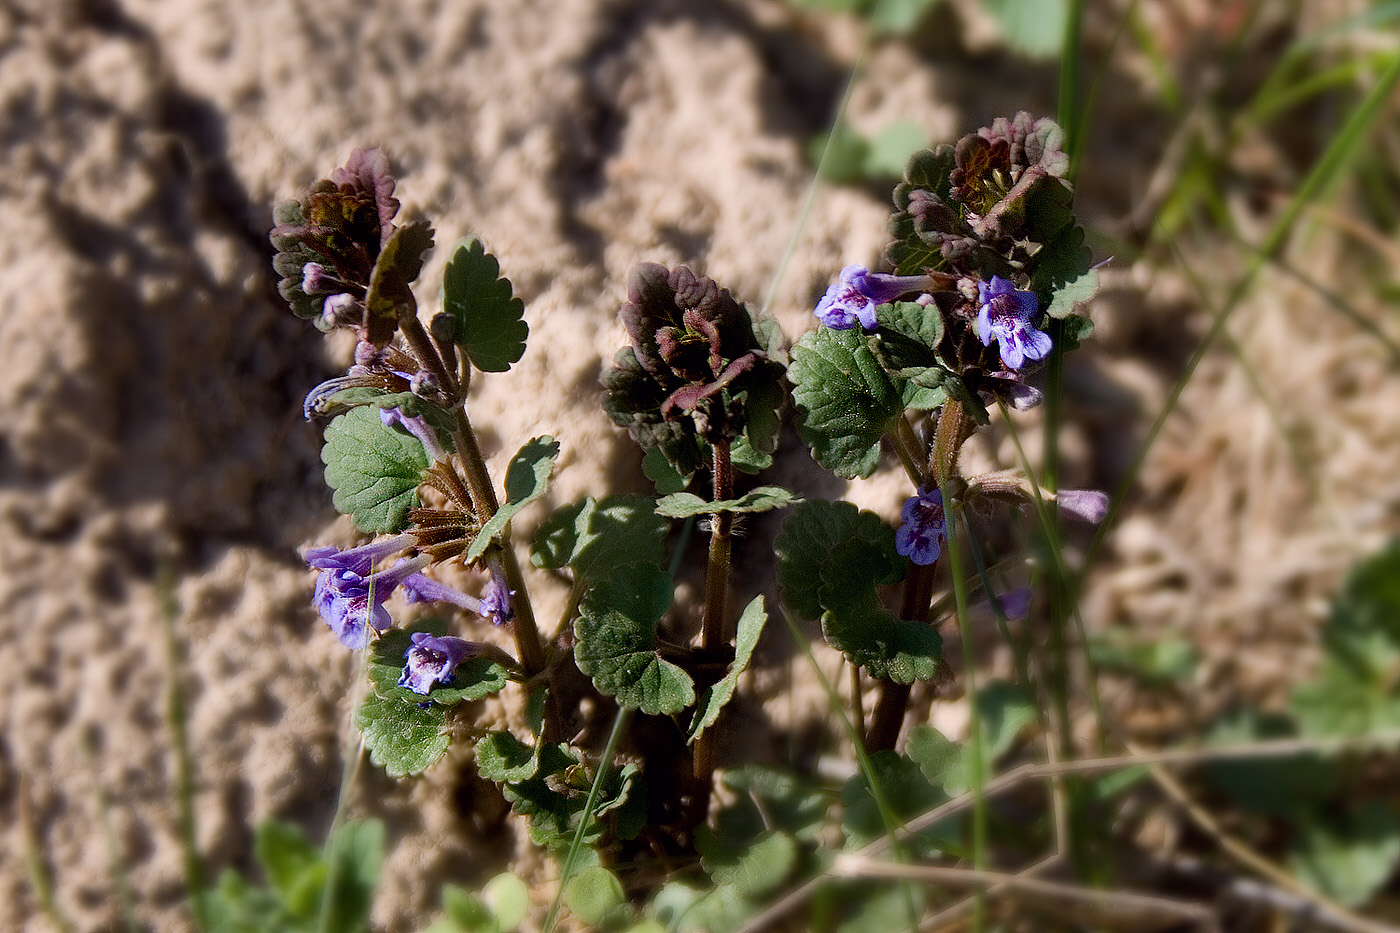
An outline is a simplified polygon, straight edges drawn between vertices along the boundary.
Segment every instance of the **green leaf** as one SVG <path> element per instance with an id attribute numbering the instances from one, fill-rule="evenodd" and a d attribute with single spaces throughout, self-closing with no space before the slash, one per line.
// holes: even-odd
<path id="1" fill-rule="evenodd" d="M 524 745 L 511 732 L 496 730 L 489 732 L 478 741 L 475 748 L 475 753 L 478 772 L 483 779 L 501 783 L 519 783 L 533 778 L 539 769 L 539 760 L 536 749 Z"/>
<path id="2" fill-rule="evenodd" d="M 1344 639 L 1352 633 L 1378 633 L 1400 650 L 1400 537 L 1392 540 L 1377 554 L 1358 563 L 1352 570 L 1342 588 L 1333 602 L 1327 637 Z"/>
<path id="3" fill-rule="evenodd" d="M 1033 259 L 1030 285 L 1051 318 L 1059 319 L 1069 316 L 1078 305 L 1091 299 L 1098 290 L 1098 274 L 1091 266 L 1092 253 L 1084 243 L 1085 235 L 1082 227 L 1072 226 L 1039 251 Z M 1050 184 L 1047 190 L 1062 190 L 1058 184 Z"/>
<path id="4" fill-rule="evenodd" d="M 545 493 L 560 445 L 551 437 L 546 435 L 530 439 L 513 457 L 507 469 L 505 488 L 507 499 L 484 525 L 463 557 L 464 563 L 470 563 L 481 557 L 490 543 L 505 530 L 511 519 L 528 505 Z"/>
<path id="5" fill-rule="evenodd" d="M 442 902 L 447 923 L 431 927 L 427 933 L 502 933 L 503 929 L 489 906 L 469 891 L 449 883 L 442 887 Z"/>
<path id="6" fill-rule="evenodd" d="M 989 764 L 1007 752 L 1023 729 L 1037 721 L 1038 715 L 1034 699 L 1024 687 L 999 680 L 992 680 L 982 685 L 977 692 L 976 699 L 982 735 L 982 746 Z"/>
<path id="7" fill-rule="evenodd" d="M 942 642 L 937 630 L 921 622 L 900 620 L 884 609 L 872 584 L 871 571 L 880 569 L 882 562 L 877 555 L 874 559 L 860 541 L 848 541 L 835 548 L 822 574 L 819 600 L 826 610 L 821 617 L 823 633 L 828 643 L 845 654 L 852 663 L 866 668 L 873 677 L 907 685 L 915 680 L 929 680 L 937 676 L 942 656 Z"/>
<path id="8" fill-rule="evenodd" d="M 774 890 L 788 879 L 797 864 L 798 849 L 794 839 L 781 831 L 767 831 L 751 839 L 735 840 L 718 835 L 703 823 L 696 831 L 695 846 L 701 858 L 701 866 L 716 884 L 732 885 L 740 895 L 757 897 Z"/>
<path id="9" fill-rule="evenodd" d="M 429 703 L 426 708 L 396 699 L 369 694 L 356 712 L 356 725 L 360 728 L 373 761 L 384 768 L 390 777 L 401 777 L 422 772 L 438 760 L 447 749 L 451 739 L 443 732 L 445 725 L 445 708 Z"/>
<path id="10" fill-rule="evenodd" d="M 798 432 L 819 464 L 846 479 L 871 476 L 879 462 L 881 437 L 904 408 L 900 393 L 879 364 L 858 327 L 843 331 L 823 327 L 805 334 L 792 351 L 792 362 L 788 372 L 798 413 Z"/>
<path id="11" fill-rule="evenodd" d="M 486 658 L 465 658 L 459 663 L 451 684 L 434 684 L 426 696 L 397 685 L 414 632 L 424 632 L 438 636 L 447 634 L 447 624 L 439 619 L 429 618 L 416 621 L 402 629 L 396 628 L 385 632 L 375 641 L 369 665 L 369 675 L 377 694 L 384 697 L 415 704 L 427 701 L 447 708 L 461 702 L 480 699 L 504 688 L 508 682 L 508 672 L 499 664 Z"/>
<path id="12" fill-rule="evenodd" d="M 632 563 L 661 564 L 666 560 L 665 535 L 671 523 L 656 513 L 655 501 L 647 497 L 614 495 L 597 501 L 591 497 L 556 509 L 537 530 L 531 553 L 532 562 L 537 567 L 555 569 L 569 566 L 578 580 L 587 580 L 610 573 L 614 568 Z"/>
<path id="13" fill-rule="evenodd" d="M 932 726 L 920 725 L 912 730 L 906 743 L 906 752 L 917 765 L 931 785 L 941 789 L 949 796 L 957 796 L 969 790 L 967 753 L 964 746 L 949 739 Z"/>
<path id="14" fill-rule="evenodd" d="M 924 812 L 948 799 L 946 794 L 929 783 L 916 763 L 905 756 L 886 750 L 877 752 L 870 756 L 871 768 L 885 800 L 893 809 L 895 817 L 902 821 Z M 847 850 L 857 849 L 886 835 L 887 830 L 878 805 L 863 773 L 852 778 L 842 790 L 843 824 L 847 834 L 846 845 Z"/>
<path id="15" fill-rule="evenodd" d="M 351 516 L 360 531 L 372 533 L 396 533 L 407 527 L 407 510 L 419 503 L 417 491 L 428 462 L 422 443 L 383 424 L 376 410 L 360 407 L 336 417 L 327 428 L 321 455 L 325 468 L 325 481 L 334 490 L 333 502 L 337 510 Z"/>
<path id="16" fill-rule="evenodd" d="M 750 513 L 763 512 L 787 507 L 803 500 L 791 491 L 779 487 L 763 486 L 755 489 L 736 499 L 716 501 L 709 501 L 690 493 L 676 493 L 665 497 L 657 502 L 656 513 L 669 518 L 685 518 L 693 515 L 716 514 L 723 512 Z"/>
<path id="17" fill-rule="evenodd" d="M 749 665 L 752 655 L 767 619 L 763 596 L 757 596 L 749 603 L 737 623 L 735 657 L 722 679 L 703 691 L 688 733 L 688 742 L 694 742 L 700 734 L 717 720 L 722 709 L 732 698 L 740 676 Z"/>
<path id="18" fill-rule="evenodd" d="M 984 0 L 983 6 L 997 21 L 1004 39 L 1011 48 L 1032 58 L 1048 58 L 1056 56 L 1061 48 L 1069 11 L 1068 0 Z"/>
<path id="19" fill-rule="evenodd" d="M 520 298 L 513 297 L 511 282 L 499 276 L 499 264 L 477 238 L 459 240 L 444 273 L 443 286 L 443 308 L 456 322 L 454 339 L 477 369 L 486 372 L 505 372 L 523 356 L 529 329 L 523 319 L 524 305 Z"/>
<path id="20" fill-rule="evenodd" d="M 316 878 L 318 893 L 324 877 L 323 853 L 312 845 L 302 830 L 296 825 L 268 819 L 256 828 L 254 838 L 254 854 L 271 888 L 277 892 L 284 903 L 295 901 L 306 886 L 305 882 L 308 877 Z"/>
<path id="21" fill-rule="evenodd" d="M 908 158 L 914 152 L 925 148 L 928 143 L 927 136 L 917 122 L 902 120 L 887 125 L 870 139 L 862 170 L 865 177 L 881 179 L 898 179 L 902 177 Z M 915 21 L 925 8 L 937 0 L 886 0 L 884 7 L 886 14 L 882 19 L 890 20 L 892 16 L 902 14 Z"/>
<path id="22" fill-rule="evenodd" d="M 1203 775 L 1246 812 L 1289 817 L 1311 812 L 1335 795 L 1339 787 L 1340 773 L 1333 763 L 1313 752 L 1278 757 L 1226 759 L 1206 762 L 1202 767 Z M 1290 717 L 1245 709 L 1217 721 L 1208 731 L 1205 742 L 1210 746 L 1250 744 L 1263 740 L 1295 738 L 1298 730 Z"/>
<path id="23" fill-rule="evenodd" d="M 757 912 L 758 904 L 743 895 L 732 885 L 716 885 L 702 888 L 686 881 L 672 881 L 662 886 L 653 899 L 651 908 L 659 921 L 672 933 L 729 933 L 739 928 Z"/>
<path id="24" fill-rule="evenodd" d="M 1390 879 L 1400 859 L 1400 821 L 1391 803 L 1371 800 L 1342 827 L 1329 826 L 1321 822 L 1307 822 L 1293 849 L 1289 865 L 1300 879 L 1350 907 L 1362 907 Z"/>
<path id="25" fill-rule="evenodd" d="M 775 543 L 778 560 L 777 577 L 783 602 L 793 612 L 804 619 L 819 620 L 824 610 L 820 597 L 823 573 L 831 563 L 834 550 L 843 543 L 853 540 L 861 542 L 866 552 L 861 564 L 871 575 L 867 581 L 870 588 L 902 580 L 909 562 L 895 551 L 895 532 L 877 515 L 844 501 L 808 500 L 797 505 L 784 521 Z"/>
<path id="26" fill-rule="evenodd" d="M 501 931 L 517 930 L 525 918 L 529 908 L 529 891 L 524 881 L 512 873 L 507 872 L 496 875 L 485 883 L 482 889 L 482 898 L 494 912 Z"/>
<path id="27" fill-rule="evenodd" d="M 614 874 L 602 866 L 590 866 L 576 873 L 566 882 L 563 891 L 563 900 L 571 912 L 588 927 L 598 928 L 614 914 L 624 909 L 626 904 L 625 893 L 620 882 Z"/>
<path id="28" fill-rule="evenodd" d="M 576 632 L 575 658 L 580 671 L 591 677 L 597 689 L 624 705 L 638 708 L 650 715 L 667 715 L 679 712 L 696 702 L 693 681 L 683 669 L 659 657 L 655 635 L 657 623 L 669 607 L 673 597 L 671 578 L 662 569 L 646 564 L 635 564 L 616 569 L 611 576 L 597 581 L 581 603 Z"/>
<path id="29" fill-rule="evenodd" d="M 814 842 L 829 818 L 830 802 L 828 795 L 809 782 L 788 772 L 764 765 L 750 764 L 724 773 L 723 780 L 726 786 L 735 792 L 735 802 L 721 810 L 716 818 L 717 832 L 732 838 L 750 838 L 769 829 L 778 829 L 803 842 Z"/>
<path id="30" fill-rule="evenodd" d="M 683 475 L 677 471 L 660 448 L 652 448 L 645 451 L 642 463 L 644 473 L 656 486 L 658 494 L 666 495 L 684 490 L 693 474 Z"/>

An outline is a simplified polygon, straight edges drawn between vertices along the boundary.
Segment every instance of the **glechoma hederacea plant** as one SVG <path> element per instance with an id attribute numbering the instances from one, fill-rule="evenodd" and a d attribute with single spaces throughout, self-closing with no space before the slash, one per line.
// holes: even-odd
<path id="1" fill-rule="evenodd" d="M 570 844 L 599 765 L 595 751 L 570 744 L 586 727 L 579 710 L 638 709 L 651 736 L 671 732 L 667 754 L 634 755 L 607 775 L 583 836 L 608 864 L 634 851 L 689 853 L 717 845 L 706 823 L 725 713 L 771 611 L 760 596 L 740 610 L 728 604 L 733 516 L 786 509 L 776 548 L 776 574 L 785 612 L 818 623 L 827 642 L 884 689 L 864 740 L 872 753 L 897 746 L 912 682 L 948 678 L 938 626 L 950 610 L 938 574 L 964 505 L 1055 501 L 1069 514 L 1097 522 L 1107 503 L 1102 493 L 1040 491 L 1016 470 L 966 478 L 958 473 L 959 449 L 998 404 L 1027 409 L 1041 399 L 1030 377 L 1053 352 L 1071 350 L 1090 332 L 1089 320 L 1072 312 L 1097 286 L 1082 228 L 1076 226 L 1060 127 L 1022 112 L 947 146 L 915 153 L 894 195 L 888 274 L 848 265 L 815 308 L 817 326 L 790 346 L 773 320 L 755 314 L 717 283 L 688 269 L 642 263 L 630 273 L 621 317 L 630 339 L 602 374 L 607 414 L 639 444 L 660 498 L 611 494 L 564 505 L 543 520 L 528 551 L 534 566 L 566 572 L 573 585 L 565 626 L 551 641 L 541 636 L 511 534 L 511 520 L 545 493 L 560 445 L 547 435 L 531 439 L 515 454 L 499 487 L 480 452 L 466 399 L 472 379 L 509 370 L 526 349 L 523 304 L 479 240 L 458 242 L 443 277 L 441 310 L 422 323 L 412 289 L 434 234 L 423 220 L 400 224 L 386 155 L 357 149 L 344 167 L 276 209 L 275 266 L 291 309 L 323 330 L 351 328 L 358 338 L 353 367 L 308 394 L 305 415 L 328 418 L 322 455 L 336 507 L 374 540 L 349 550 L 315 547 L 304 555 L 317 576 L 313 605 L 347 648 L 368 650 L 372 689 L 356 717 L 374 759 L 395 776 L 421 772 L 457 738 L 474 742 L 476 766 L 529 822 L 532 840 L 555 851 Z M 885 448 L 895 451 L 912 485 L 897 527 L 848 503 L 799 498 L 798 492 L 742 479 L 770 467 L 784 418 L 790 418 L 818 464 L 846 480 L 871 476 Z M 673 522 L 698 518 L 710 536 L 702 607 L 676 606 L 667 539 Z M 530 735 L 472 726 L 468 702 L 508 688 L 526 691 Z M 442 607 L 442 616 L 396 627 L 390 607 L 394 594 Z M 447 563 L 477 572 L 479 596 L 459 591 L 434 576 Z M 476 639 L 487 622 L 514 634 L 514 653 Z M 1018 588 L 994 597 L 1003 613 L 1026 612 L 1027 593 Z M 898 611 L 886 607 L 883 589 L 900 583 Z"/>

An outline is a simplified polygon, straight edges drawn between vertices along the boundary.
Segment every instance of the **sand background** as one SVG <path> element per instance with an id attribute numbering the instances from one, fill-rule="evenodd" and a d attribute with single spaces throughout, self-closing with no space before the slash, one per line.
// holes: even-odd
<path id="1" fill-rule="evenodd" d="M 341 784 L 353 662 L 315 617 L 301 547 L 355 540 L 322 484 L 318 430 L 299 415 L 304 392 L 348 363 L 348 343 L 324 340 L 277 299 L 266 237 L 273 205 L 342 163 L 354 146 L 381 146 L 392 156 L 404 218 L 430 217 L 439 243 L 419 284 L 420 303 L 431 309 L 449 243 L 468 233 L 483 237 L 526 302 L 532 341 L 513 373 L 483 380 L 470 409 L 496 467 L 533 434 L 552 433 L 564 448 L 548 503 L 645 487 L 633 447 L 602 415 L 597 376 L 623 337 L 615 318 L 628 269 L 638 260 L 693 263 L 752 305 L 762 304 L 801 214 L 812 172 L 805 150 L 833 113 L 860 45 L 859 24 L 762 0 L 705 3 L 629 0 L 322 2 L 283 0 L 13 0 L 0 6 L 0 635 L 8 676 L 0 697 L 0 930 L 48 930 L 19 856 L 27 821 L 65 913 L 81 931 L 113 929 L 120 921 L 97 798 L 102 793 L 143 925 L 187 930 L 167 716 L 160 580 L 170 578 L 198 783 L 199 844 L 212 872 L 251 866 L 251 827 L 273 815 L 324 833 Z M 1231 327 L 1316 475 L 1304 475 L 1234 356 L 1210 355 L 1155 449 L 1085 604 L 1090 625 L 1181 636 L 1202 656 L 1190 698 L 1109 691 L 1114 712 L 1146 736 L 1175 736 L 1239 697 L 1268 702 L 1309 666 L 1326 597 L 1350 562 L 1395 531 L 1400 492 L 1393 467 L 1400 431 L 1395 375 L 1384 355 L 1294 282 L 1267 275 Z M 1081 220 L 1115 259 L 1092 311 L 1099 335 L 1071 366 L 1065 483 L 1113 488 L 1209 318 L 1171 255 L 1135 255 L 1169 175 L 1177 118 L 1163 110 L 1149 67 L 1107 44 L 1122 3 L 1092 4 L 1086 65 L 1104 69 L 1078 197 Z M 1020 109 L 1053 113 L 1056 67 L 1011 56 L 975 3 L 945 3 L 912 40 L 878 44 L 851 98 L 851 122 L 868 132 L 907 118 L 941 142 Z M 373 918 L 383 930 L 411 930 L 427 919 L 442 881 L 477 882 L 510 863 L 518 843 L 491 795 L 454 758 L 422 779 L 395 784 L 367 765 L 355 782 L 353 814 L 387 820 L 391 849 Z M 822 186 L 771 305 L 791 338 L 811 326 L 810 307 L 842 265 L 876 260 L 885 239 L 887 189 Z M 1229 203 L 1243 229 L 1261 231 L 1316 152 L 1307 143 L 1261 135 L 1231 153 Z M 1145 12 L 1188 95 L 1212 93 L 1211 57 L 1231 38 L 1203 6 L 1185 1 Z M 1320 216 L 1292 258 L 1334 287 L 1365 273 L 1393 283 L 1395 242 L 1351 237 Z M 788 681 L 786 655 L 771 649 L 739 713 L 775 734 L 797 726 L 790 699 L 764 701 Z M 819 496 L 844 494 L 789 437 L 773 477 Z M 892 517 L 904 492 L 890 464 L 847 495 Z M 1211 288 L 1241 268 L 1227 243 L 1185 245 Z M 1263 19 L 1261 55 L 1309 25 L 1280 5 Z M 1015 463 L 1005 431 L 992 431 L 968 451 L 970 467 Z M 564 586 L 545 576 L 534 581 L 541 619 L 557 618 Z M 774 530 L 759 523 L 742 545 L 760 565 Z M 1381 320 L 1379 293 L 1356 288 L 1357 307 Z M 516 523 L 524 541 L 544 511 Z"/>

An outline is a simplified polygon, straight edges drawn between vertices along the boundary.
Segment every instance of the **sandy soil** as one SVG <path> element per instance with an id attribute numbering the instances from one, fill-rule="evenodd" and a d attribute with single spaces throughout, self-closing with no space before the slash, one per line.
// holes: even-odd
<path id="1" fill-rule="evenodd" d="M 0 697 L 0 821 L 11 858 L 0 863 L 0 930 L 48 930 L 20 860 L 24 808 L 63 912 L 83 931 L 113 929 L 119 918 L 98 800 L 102 794 L 144 925 L 186 929 L 165 692 L 172 675 L 187 685 L 198 782 L 199 843 L 213 870 L 249 867 L 252 825 L 275 815 L 324 833 L 340 787 L 353 662 L 315 618 L 301 546 L 352 541 L 321 482 L 317 430 L 300 419 L 301 395 L 346 363 L 347 345 L 325 343 L 276 299 L 266 239 L 273 204 L 342 162 L 354 146 L 383 146 L 393 157 L 404 215 L 432 218 L 440 246 L 470 232 L 483 237 L 526 302 L 533 340 L 513 374 L 484 381 L 471 410 L 496 465 L 534 433 L 554 433 L 565 451 L 549 500 L 644 488 L 634 449 L 601 413 L 597 375 L 622 338 L 615 317 L 628 267 L 640 260 L 695 263 L 753 305 L 762 304 L 802 211 L 811 173 L 804 150 L 834 109 L 860 41 L 853 21 L 798 16 L 781 3 L 563 0 L 300 4 L 289 0 L 17 0 L 0 8 L 0 398 L 0 636 L 12 675 Z M 1270 695 L 1311 642 L 1321 599 L 1350 560 L 1395 527 L 1400 495 L 1392 470 L 1400 410 L 1374 401 L 1395 379 L 1371 344 L 1336 323 L 1334 339 L 1316 340 L 1312 299 L 1298 286 L 1271 279 L 1234 329 L 1323 482 L 1345 481 L 1318 498 L 1271 426 L 1269 411 L 1228 353 L 1210 357 L 1164 435 L 1088 604 L 1091 624 L 1178 631 L 1202 649 L 1201 685 L 1229 681 L 1225 694 Z M 1073 484 L 1112 485 L 1207 320 L 1180 274 L 1119 262 L 1093 311 L 1101 335 L 1076 364 L 1067 469 Z M 870 62 L 851 102 L 852 121 L 867 130 L 910 118 L 941 141 L 1018 109 L 1053 109 L 1054 68 L 1008 62 L 975 10 L 939 11 L 914 44 L 890 43 Z M 392 847 L 374 920 L 386 930 L 408 930 L 428 916 L 442 879 L 475 882 L 499 869 L 513 838 L 488 795 L 454 762 L 396 787 L 369 767 L 359 776 L 355 812 L 389 822 Z M 1084 222 L 1110 243 L 1132 241 L 1169 130 L 1138 70 L 1113 64 L 1101 106 L 1139 119 L 1095 125 L 1081 195 Z M 771 306 L 789 336 L 808 328 L 814 299 L 843 264 L 874 261 L 885 238 L 886 196 L 876 189 L 821 188 Z M 843 485 L 817 476 L 804 452 L 789 443 L 773 477 L 834 498 Z M 849 490 L 856 502 L 893 514 L 902 492 L 893 469 Z M 162 592 L 171 593 L 181 654 L 172 671 L 163 637 Z M 1015 462 L 1003 432 L 968 453 L 979 464 Z M 542 619 L 557 618 L 564 590 L 546 577 L 535 586 Z M 430 308 L 447 250 L 437 249 L 422 280 L 420 303 Z M 744 714 L 783 729 L 793 709 L 786 700 Z M 1309 258 L 1322 267 L 1355 245 L 1332 235 Z M 1257 224 L 1276 206 L 1240 199 L 1242 217 Z M 755 678 L 758 700 L 785 680 L 781 669 Z M 1241 641 L 1262 645 L 1246 666 L 1234 656 Z M 757 528 L 748 542 L 760 556 L 773 530 Z M 1199 41 L 1179 22 L 1183 61 Z M 517 525 L 524 540 L 543 510 Z"/>

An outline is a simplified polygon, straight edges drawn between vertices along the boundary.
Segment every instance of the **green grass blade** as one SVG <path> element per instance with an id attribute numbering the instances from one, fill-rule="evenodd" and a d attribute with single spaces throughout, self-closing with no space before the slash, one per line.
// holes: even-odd
<path id="1" fill-rule="evenodd" d="M 578 855 L 583 846 L 583 840 L 600 796 L 603 783 L 611 766 L 621 739 L 628 729 L 635 709 L 623 705 L 619 710 L 600 758 L 597 771 L 591 785 L 579 823 L 561 868 L 561 873 L 555 894 L 542 928 L 545 933 L 551 933 L 557 920 L 566 886 L 572 876 Z"/>

